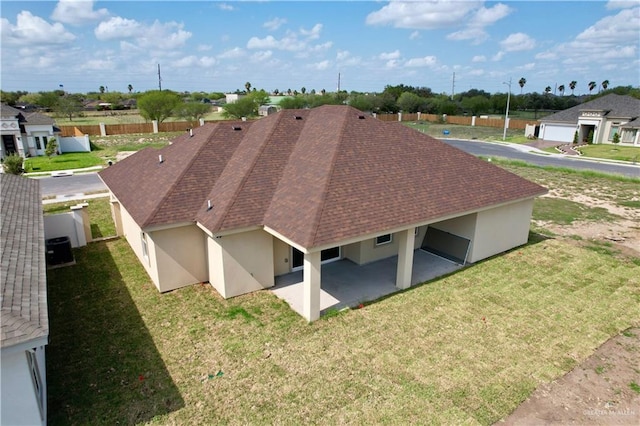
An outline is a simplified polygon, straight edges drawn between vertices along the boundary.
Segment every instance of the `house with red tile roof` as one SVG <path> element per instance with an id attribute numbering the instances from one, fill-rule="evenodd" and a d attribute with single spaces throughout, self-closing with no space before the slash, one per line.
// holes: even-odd
<path id="1" fill-rule="evenodd" d="M 162 149 L 147 148 L 100 172 L 100 176 L 111 192 L 112 211 L 119 235 L 124 235 L 161 293 L 200 282 L 208 282 L 225 298 L 272 287 L 276 277 L 302 267 L 304 278 L 304 315 L 310 322 L 320 315 L 321 264 L 326 260 L 345 259 L 359 265 L 398 255 L 396 287 L 407 288 L 411 283 L 413 251 L 425 246 L 467 262 L 476 262 L 527 242 L 534 197 L 547 193 L 545 188 L 398 123 L 385 123 L 348 106 L 326 106 L 311 109 L 282 111 L 254 121 L 208 123 L 181 136 Z"/>

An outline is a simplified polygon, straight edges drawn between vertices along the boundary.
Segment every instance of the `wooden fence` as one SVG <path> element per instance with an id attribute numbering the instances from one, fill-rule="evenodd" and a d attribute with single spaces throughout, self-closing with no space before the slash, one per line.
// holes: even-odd
<path id="1" fill-rule="evenodd" d="M 154 132 L 152 123 L 129 123 L 127 124 L 113 124 L 103 125 L 106 135 L 149 133 Z M 375 114 L 378 119 L 385 122 L 398 121 L 406 122 L 409 121 L 424 121 L 438 123 L 443 122 L 443 116 L 434 114 L 402 113 L 404 114 Z M 73 136 L 79 134 L 87 134 L 91 136 L 101 136 L 101 125 L 80 125 L 74 126 L 70 126 L 59 126 L 61 130 L 61 136 Z M 175 132 L 184 131 L 187 129 L 197 127 L 198 123 L 181 121 L 179 122 L 163 122 L 158 124 L 158 132 Z M 504 118 L 485 118 L 475 117 L 475 126 L 504 128 Z M 446 116 L 444 123 L 471 126 L 473 118 L 468 116 Z M 509 129 L 525 130 L 527 124 L 537 125 L 537 120 L 509 119 Z"/>

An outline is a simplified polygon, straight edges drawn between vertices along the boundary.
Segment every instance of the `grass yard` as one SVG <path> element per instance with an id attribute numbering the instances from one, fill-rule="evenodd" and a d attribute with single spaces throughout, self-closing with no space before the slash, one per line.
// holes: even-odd
<path id="1" fill-rule="evenodd" d="M 358 309 L 330 316 L 309 324 L 267 290 L 225 300 L 205 283 L 160 295 L 124 239 L 99 242 L 74 250 L 77 265 L 48 271 L 50 332 L 47 362 L 50 424 L 344 424 L 418 424 L 491 424 L 510 414 L 538 385 L 553 381 L 587 358 L 600 344 L 629 327 L 640 325 L 640 262 L 594 244 L 531 233 L 530 244 Z M 597 200 L 604 199 L 622 207 L 640 200 L 639 181 L 528 167 L 513 162 L 501 166 L 548 186 L 559 199 L 572 191 Z M 588 206 L 573 210 L 570 221 L 588 223 L 616 222 L 619 218 Z M 536 205 L 536 221 L 568 208 L 562 204 Z M 104 215 L 91 220 L 110 220 Z"/>
<path id="2" fill-rule="evenodd" d="M 490 141 L 502 141 L 503 129 L 490 127 L 457 125 L 430 123 L 425 122 L 404 122 L 403 124 L 436 138 L 444 138 L 443 131 L 448 129 L 449 133 L 446 137 L 456 139 L 474 139 Z M 506 142 L 519 143 L 524 143 L 529 141 L 524 136 L 524 131 L 516 129 L 507 129 L 507 135 Z"/>
<path id="3" fill-rule="evenodd" d="M 640 147 L 626 146 L 607 144 L 597 144 L 593 145 L 588 145 L 579 148 L 584 157 L 589 157 L 607 159 L 632 162 L 636 163 L 640 162 Z"/>
<path id="4" fill-rule="evenodd" d="M 64 153 L 66 154 L 57 155 L 50 157 L 43 156 L 35 157 L 30 157 L 26 159 L 23 166 L 27 173 L 34 172 L 46 172 L 60 170 L 66 170 L 90 167 L 104 164 L 104 161 L 91 153 Z"/>

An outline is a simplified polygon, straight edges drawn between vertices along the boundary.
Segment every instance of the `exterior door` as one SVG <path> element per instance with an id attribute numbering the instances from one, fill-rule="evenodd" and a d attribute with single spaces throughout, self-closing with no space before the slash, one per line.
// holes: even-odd
<path id="1" fill-rule="evenodd" d="M 320 251 L 321 253 L 321 263 L 327 263 L 332 261 L 339 260 L 341 253 L 339 246 Z M 292 271 L 296 271 L 303 268 L 304 254 L 295 248 L 291 247 L 292 255 L 291 257 L 292 261 L 291 265 Z"/>
<path id="2" fill-rule="evenodd" d="M 7 155 L 14 154 L 17 152 L 16 147 L 15 140 L 13 135 L 2 135 L 2 141 L 4 146 L 5 154 Z"/>

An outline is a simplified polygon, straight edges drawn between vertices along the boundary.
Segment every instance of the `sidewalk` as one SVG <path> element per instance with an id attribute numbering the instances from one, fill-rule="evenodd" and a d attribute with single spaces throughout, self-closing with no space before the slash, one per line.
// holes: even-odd
<path id="1" fill-rule="evenodd" d="M 24 173 L 23 176 L 33 178 L 39 178 L 61 176 L 68 176 L 79 173 L 91 173 L 99 171 L 103 169 L 103 166 L 94 166 L 80 169 L 61 170 L 57 171 L 36 172 Z"/>
<path id="2" fill-rule="evenodd" d="M 86 200 L 92 199 L 109 197 L 109 192 L 105 192 L 101 193 L 91 194 L 86 195 L 82 193 L 63 195 L 52 198 L 43 199 L 42 202 L 43 205 L 59 203 L 71 201 L 83 202 Z"/>

